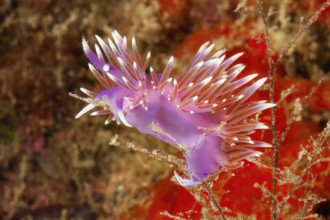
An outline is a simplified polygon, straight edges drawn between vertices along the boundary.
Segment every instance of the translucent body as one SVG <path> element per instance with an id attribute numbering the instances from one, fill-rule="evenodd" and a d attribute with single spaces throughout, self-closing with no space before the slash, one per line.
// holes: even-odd
<path id="1" fill-rule="evenodd" d="M 97 44 L 95 47 L 96 53 L 92 51 L 85 40 L 83 40 L 84 51 L 90 62 L 89 66 L 93 74 L 106 89 L 97 94 L 85 89 L 81 90 L 90 97 L 100 100 L 104 109 L 91 114 L 98 115 L 108 114 L 107 122 L 114 120 L 127 126 L 136 128 L 142 133 L 151 135 L 166 142 L 182 151 L 187 163 L 188 179 L 184 179 L 176 174 L 176 178 L 181 185 L 189 186 L 199 184 L 211 174 L 216 174 L 220 168 L 236 168 L 242 164 L 242 160 L 254 156 L 259 156 L 261 152 L 250 149 L 256 147 L 272 147 L 267 143 L 252 140 L 249 135 L 257 129 L 267 129 L 267 126 L 260 122 L 246 119 L 263 110 L 276 105 L 264 101 L 248 102 L 249 97 L 265 83 L 265 77 L 249 84 L 258 74 L 253 74 L 236 80 L 237 75 L 244 69 L 244 65 L 240 64 L 232 65 L 242 54 L 237 54 L 225 60 L 224 50 L 216 52 L 213 56 L 208 56 L 214 45 L 203 44 L 184 72 L 175 79 L 170 77 L 173 61 L 172 57 L 161 74 L 156 74 L 150 67 L 150 74 L 145 73 L 151 53 L 147 55 L 146 61 L 142 62 L 137 49 L 134 38 L 132 42 L 132 52 L 127 48 L 127 39 L 114 32 L 113 34 L 114 42 L 108 39 L 109 45 L 97 36 L 102 51 Z M 78 117 L 97 106 L 92 102 L 81 111 L 77 116 Z"/>

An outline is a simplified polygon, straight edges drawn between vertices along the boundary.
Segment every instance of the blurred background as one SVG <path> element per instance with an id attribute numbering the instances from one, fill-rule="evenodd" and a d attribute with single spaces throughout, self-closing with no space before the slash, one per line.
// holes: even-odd
<path id="1" fill-rule="evenodd" d="M 250 71 L 256 70 L 267 76 L 267 56 L 262 34 L 263 28 L 254 0 L 241 1 L 197 0 L 101 0 L 97 1 L 77 0 L 73 1 L 55 0 L 0 0 L 0 199 L 0 219 L 133 219 L 167 219 L 159 215 L 160 211 L 171 210 L 175 213 L 191 209 L 196 202 L 187 192 L 169 181 L 173 171 L 168 165 L 125 147 L 125 143 L 132 142 L 151 151 L 158 150 L 165 154 L 175 155 L 177 150 L 159 141 L 114 123 L 104 126 L 104 117 L 90 117 L 86 115 L 77 120 L 73 118 L 85 104 L 69 96 L 69 92 L 80 94 L 79 88 L 83 87 L 93 91 L 100 91 L 101 87 L 88 70 L 88 61 L 83 52 L 81 42 L 83 35 L 91 43 L 95 43 L 95 33 L 105 39 L 115 30 L 129 39 L 135 35 L 142 56 L 151 51 L 151 66 L 161 72 L 171 54 L 176 57 L 175 72 L 180 72 L 202 43 L 209 40 L 215 42 L 218 49 L 226 48 L 230 51 L 244 51 Z M 278 93 L 294 84 L 297 89 L 296 97 L 305 95 L 322 78 L 328 79 L 330 68 L 330 23 L 329 9 L 324 11 L 319 19 L 297 41 L 295 49 L 291 49 L 276 73 L 287 80 L 275 85 Z M 319 0 L 309 1 L 275 1 L 269 0 L 264 3 L 265 10 L 274 5 L 274 16 L 270 17 L 272 43 L 275 58 L 298 29 L 303 18 L 308 19 L 324 1 Z M 302 115 L 304 123 L 312 131 L 302 134 L 306 138 L 322 130 L 329 118 L 330 106 L 329 81 L 325 80 L 308 103 Z M 330 199 L 329 171 L 324 172 L 325 179 L 318 189 L 324 198 Z M 322 208 L 324 216 L 330 215 L 329 201 Z M 173 195 L 169 201 L 162 191 Z M 184 207 L 179 206 L 189 200 Z"/>

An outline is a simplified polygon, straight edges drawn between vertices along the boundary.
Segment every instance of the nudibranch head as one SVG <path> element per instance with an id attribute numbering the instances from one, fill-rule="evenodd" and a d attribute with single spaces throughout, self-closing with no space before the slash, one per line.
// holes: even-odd
<path id="1" fill-rule="evenodd" d="M 105 89 L 98 94 L 84 89 L 80 89 L 89 97 L 102 102 L 103 109 L 93 112 L 92 115 L 107 115 L 106 124 L 113 120 L 120 124 L 136 128 L 142 133 L 149 134 L 170 144 L 182 150 L 187 162 L 187 169 L 191 176 L 187 179 L 183 179 L 175 173 L 176 178 L 181 185 L 188 186 L 200 184 L 211 174 L 216 174 L 222 168 L 235 168 L 242 165 L 242 160 L 262 154 L 252 148 L 259 147 L 272 147 L 267 143 L 253 140 L 248 136 L 257 129 L 267 129 L 268 127 L 260 122 L 246 119 L 264 110 L 275 106 L 274 104 L 263 101 L 247 101 L 265 82 L 267 78 L 262 78 L 252 82 L 258 74 L 252 74 L 239 79 L 235 78 L 246 67 L 242 64 L 233 64 L 243 53 L 237 54 L 225 59 L 225 49 L 210 55 L 215 44 L 206 43 L 202 45 L 184 72 L 176 78 L 170 77 L 174 59 L 170 58 L 162 73 L 156 73 L 150 66 L 150 71 L 145 72 L 149 65 L 150 53 L 148 53 L 146 58 L 143 62 L 133 37 L 130 50 L 126 38 L 114 31 L 112 35 L 114 40 L 108 39 L 108 44 L 96 35 L 97 42 L 94 53 L 83 38 L 83 49 L 90 62 L 89 67 L 92 73 Z M 97 106 L 94 101 L 92 102 L 77 114 L 76 119 Z"/>

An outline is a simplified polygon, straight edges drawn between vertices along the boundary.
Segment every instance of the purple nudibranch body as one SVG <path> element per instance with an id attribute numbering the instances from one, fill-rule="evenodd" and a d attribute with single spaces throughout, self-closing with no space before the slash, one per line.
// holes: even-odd
<path id="1" fill-rule="evenodd" d="M 261 111 L 276 106 L 274 104 L 263 101 L 246 102 L 249 97 L 265 83 L 266 77 L 250 83 L 258 74 L 253 74 L 239 79 L 235 78 L 244 68 L 243 64 L 231 65 L 243 54 L 237 54 L 225 60 L 225 49 L 209 55 L 215 44 L 204 43 L 201 47 L 184 72 L 176 78 L 170 78 L 173 62 L 172 56 L 162 73 L 157 73 L 150 67 L 150 73 L 145 72 L 149 64 L 150 52 L 144 61 L 141 60 L 134 38 L 132 40 L 131 51 L 128 47 L 126 38 L 113 31 L 113 41 L 109 39 L 107 45 L 100 37 L 96 36 L 100 47 L 96 44 L 94 53 L 83 38 L 83 49 L 90 62 L 89 67 L 94 75 L 105 89 L 98 94 L 84 89 L 80 89 L 88 96 L 99 100 L 106 104 L 104 109 L 93 112 L 92 115 L 100 115 L 109 114 L 106 123 L 114 120 L 127 126 L 137 128 L 141 133 L 149 134 L 182 150 L 187 163 L 186 169 L 191 174 L 187 180 L 174 173 L 180 185 L 187 186 L 198 185 L 210 175 L 218 173 L 221 168 L 235 168 L 242 165 L 242 160 L 255 156 L 259 156 L 261 152 L 251 149 L 257 147 L 272 147 L 267 143 L 253 140 L 248 136 L 257 129 L 268 129 L 263 123 L 246 119 Z M 77 114 L 76 118 L 94 108 L 96 104 L 90 103 L 82 111 Z"/>

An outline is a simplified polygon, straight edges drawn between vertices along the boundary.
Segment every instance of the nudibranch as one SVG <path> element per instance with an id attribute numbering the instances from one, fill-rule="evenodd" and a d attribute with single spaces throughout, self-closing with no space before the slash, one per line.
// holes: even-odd
<path id="1" fill-rule="evenodd" d="M 247 119 L 256 114 L 275 105 L 264 101 L 255 101 L 249 102 L 248 99 L 265 83 L 266 77 L 253 81 L 259 74 L 252 74 L 239 79 L 235 78 L 246 67 L 242 64 L 233 64 L 242 54 L 242 52 L 225 59 L 225 49 L 210 55 L 214 45 L 208 42 L 202 45 L 186 69 L 176 78 L 170 76 L 172 70 L 174 59 L 170 58 L 162 73 L 156 73 L 149 65 L 150 51 L 143 62 L 133 36 L 130 47 L 127 43 L 127 39 L 115 31 L 111 34 L 114 40 L 108 39 L 108 44 L 96 35 L 95 53 L 93 52 L 84 38 L 82 42 L 84 51 L 89 61 L 89 67 L 94 76 L 104 87 L 103 91 L 96 93 L 85 89 L 81 89 L 88 97 L 103 103 L 101 110 L 94 111 L 91 115 L 107 115 L 106 124 L 113 120 L 120 124 L 135 128 L 145 134 L 149 134 L 176 147 L 182 151 L 187 163 L 186 169 L 190 175 L 186 180 L 175 173 L 178 182 L 184 186 L 191 186 L 201 184 L 209 175 L 218 173 L 221 168 L 237 168 L 243 164 L 242 160 L 262 154 L 253 148 L 272 147 L 268 143 L 251 139 L 249 135 L 257 129 L 268 129 L 266 125 L 259 121 Z M 95 102 L 91 102 L 77 114 L 77 118 L 98 106 Z"/>

